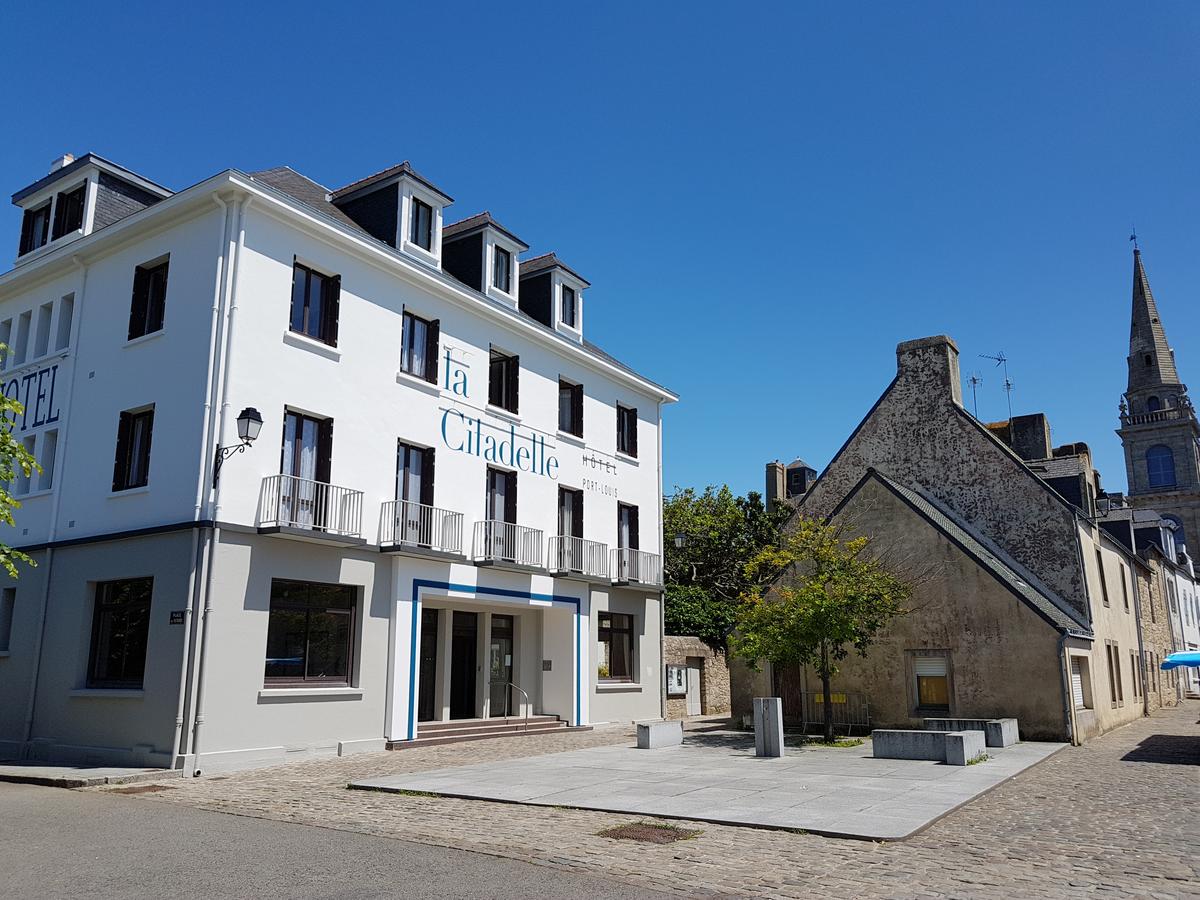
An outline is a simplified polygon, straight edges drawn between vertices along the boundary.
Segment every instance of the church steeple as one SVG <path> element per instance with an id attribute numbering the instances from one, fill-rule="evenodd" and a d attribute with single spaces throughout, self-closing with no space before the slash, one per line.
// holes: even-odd
<path id="1" fill-rule="evenodd" d="M 1181 393 L 1181 387 L 1175 364 L 1173 351 L 1169 347 L 1141 257 L 1140 250 L 1135 247 L 1134 255 L 1130 349 L 1128 360 L 1128 397 L 1131 407 L 1142 405 L 1138 402 L 1146 399 L 1145 391 L 1153 391 L 1157 397 L 1165 388 Z"/>

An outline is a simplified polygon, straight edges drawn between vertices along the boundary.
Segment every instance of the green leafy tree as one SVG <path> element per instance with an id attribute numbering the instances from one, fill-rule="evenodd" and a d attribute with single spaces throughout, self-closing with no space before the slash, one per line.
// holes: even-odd
<path id="1" fill-rule="evenodd" d="M 865 658 L 878 633 L 896 617 L 904 614 L 915 583 L 865 536 L 847 537 L 841 526 L 801 516 L 792 521 L 780 543 L 763 548 L 747 566 L 747 577 L 753 585 L 743 594 L 737 617 L 737 630 L 731 639 L 731 650 L 756 668 L 764 658 L 776 666 L 807 665 L 815 670 L 822 683 L 825 742 L 834 741 L 831 679 L 838 671 L 838 664 L 854 651 Z"/>
<path id="2" fill-rule="evenodd" d="M 694 634 L 712 646 L 722 649 L 735 623 L 739 598 L 750 588 L 746 565 L 765 547 L 777 542 L 791 509 L 779 503 L 768 509 L 759 494 L 752 492 L 743 497 L 735 495 L 727 486 L 709 486 L 701 493 L 692 488 L 679 488 L 664 500 L 664 531 L 666 547 L 664 556 L 665 622 L 668 634 Z M 676 536 L 682 537 L 682 546 L 676 546 Z"/>
<path id="3" fill-rule="evenodd" d="M 23 405 L 14 399 L 0 395 L 0 416 L 7 420 L 0 428 L 0 521 L 11 527 L 15 525 L 14 511 L 22 506 L 12 493 L 12 486 L 18 471 L 28 477 L 41 470 L 34 458 L 12 432 L 13 422 L 23 413 Z M 29 556 L 0 542 L 0 564 L 12 579 L 19 576 L 17 564 L 24 563 L 32 566 L 37 565 Z M 7 353 L 7 347 L 0 343 L 0 358 Z"/>

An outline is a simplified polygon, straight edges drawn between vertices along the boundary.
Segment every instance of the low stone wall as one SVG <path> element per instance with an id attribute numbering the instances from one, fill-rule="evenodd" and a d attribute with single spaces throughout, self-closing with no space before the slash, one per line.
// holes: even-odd
<path id="1" fill-rule="evenodd" d="M 730 713 L 730 675 L 724 651 L 715 650 L 695 636 L 665 636 L 664 665 L 676 665 L 685 666 L 698 663 L 701 670 L 701 715 L 721 715 Z M 687 716 L 686 697 L 667 697 L 667 719 L 681 719 Z"/>

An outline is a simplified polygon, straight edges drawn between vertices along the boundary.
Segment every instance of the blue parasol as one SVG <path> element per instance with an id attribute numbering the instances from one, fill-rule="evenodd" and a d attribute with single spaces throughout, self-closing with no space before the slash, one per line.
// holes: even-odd
<path id="1" fill-rule="evenodd" d="M 1200 667 L 1200 651 L 1185 651 L 1170 654 L 1165 658 L 1161 664 L 1161 670 L 1167 670 L 1186 666 L 1191 667 Z"/>

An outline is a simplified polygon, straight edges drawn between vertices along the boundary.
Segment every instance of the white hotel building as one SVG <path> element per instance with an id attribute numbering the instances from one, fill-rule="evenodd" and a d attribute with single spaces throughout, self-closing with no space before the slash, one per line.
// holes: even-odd
<path id="1" fill-rule="evenodd" d="M 520 262 L 527 245 L 485 213 L 445 225 L 450 198 L 405 163 L 332 192 L 286 167 L 250 174 L 228 170 L 177 193 L 91 154 L 58 161 L 50 174 L 13 195 L 24 216 L 17 263 L 0 278 L 0 339 L 11 347 L 3 366 L 4 391 L 25 406 L 13 428 L 43 468 L 12 486 L 22 505 L 0 539 L 29 553 L 38 565 L 0 583 L 0 757 L 173 767 L 203 771 L 283 760 L 302 753 L 344 753 L 516 728 L 547 729 L 656 718 L 663 714 L 661 579 L 661 409 L 677 397 L 590 344 L 584 337 L 587 282 L 552 253 Z"/>

